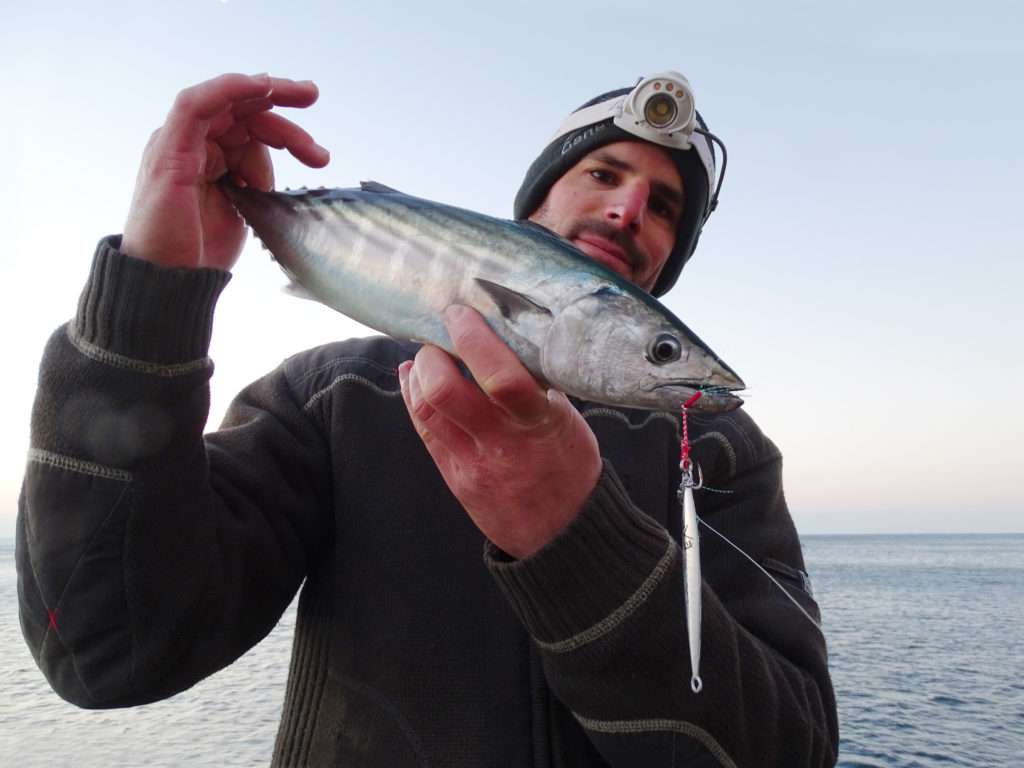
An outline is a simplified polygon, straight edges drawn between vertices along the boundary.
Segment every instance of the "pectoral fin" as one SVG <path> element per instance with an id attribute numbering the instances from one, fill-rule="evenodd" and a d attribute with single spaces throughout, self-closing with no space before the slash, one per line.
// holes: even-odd
<path id="1" fill-rule="evenodd" d="M 548 308 L 539 304 L 526 295 L 483 278 L 475 277 L 475 281 L 491 296 L 503 317 L 511 323 L 516 324 L 523 321 L 525 315 L 534 317 L 542 315 L 544 320 L 550 320 L 552 314 Z"/>
<path id="2" fill-rule="evenodd" d="M 543 385 L 547 387 L 541 366 L 541 346 L 550 328 L 553 317 L 550 310 L 524 294 L 486 279 L 477 277 L 475 281 L 494 302 L 504 322 L 495 328 L 528 369 Z"/>

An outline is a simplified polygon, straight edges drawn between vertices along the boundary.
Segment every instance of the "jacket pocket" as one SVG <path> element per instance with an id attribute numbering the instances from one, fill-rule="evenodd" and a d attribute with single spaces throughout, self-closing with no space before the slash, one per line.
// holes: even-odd
<path id="1" fill-rule="evenodd" d="M 24 636 L 40 668 L 57 694 L 81 707 L 99 707 L 130 683 L 132 665 L 132 648 L 124 581 L 123 548 L 126 519 L 132 503 L 129 473 L 42 451 L 33 451 L 27 466 L 18 520 L 17 561 L 21 623 Z"/>
<path id="2" fill-rule="evenodd" d="M 820 611 L 814 598 L 811 580 L 808 574 L 804 571 L 772 558 L 764 558 L 761 563 L 762 567 L 780 582 L 794 598 L 798 600 L 820 622 Z"/>

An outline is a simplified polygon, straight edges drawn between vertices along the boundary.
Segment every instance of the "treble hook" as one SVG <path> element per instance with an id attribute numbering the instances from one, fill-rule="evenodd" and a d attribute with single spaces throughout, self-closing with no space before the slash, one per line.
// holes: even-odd
<path id="1" fill-rule="evenodd" d="M 694 490 L 702 489 L 704 481 L 702 468 L 700 464 L 687 459 L 686 461 L 681 463 L 680 467 L 683 473 L 680 485 L 680 490 L 684 487 L 688 487 Z M 699 480 L 696 484 L 693 481 L 693 469 L 695 465 L 696 467 Z"/>

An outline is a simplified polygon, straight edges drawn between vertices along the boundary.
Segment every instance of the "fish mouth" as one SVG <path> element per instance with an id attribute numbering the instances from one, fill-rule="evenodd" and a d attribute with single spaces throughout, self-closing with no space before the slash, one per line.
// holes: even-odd
<path id="1" fill-rule="evenodd" d="M 723 412 L 731 411 L 741 406 L 745 401 L 735 393 L 744 390 L 745 386 L 726 386 L 719 384 L 712 384 L 681 380 L 658 383 L 649 389 L 653 392 L 659 390 L 671 390 L 681 404 L 699 393 L 702 396 L 689 407 L 694 411 Z"/>

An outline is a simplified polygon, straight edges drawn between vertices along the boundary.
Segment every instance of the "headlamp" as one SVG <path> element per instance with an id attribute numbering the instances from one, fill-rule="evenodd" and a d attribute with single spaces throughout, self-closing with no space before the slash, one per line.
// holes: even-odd
<path id="1" fill-rule="evenodd" d="M 626 95 L 581 109 L 569 116 L 559 128 L 556 137 L 585 126 L 610 118 L 617 127 L 642 139 L 671 148 L 690 149 L 690 137 L 696 127 L 696 112 L 692 90 L 686 77 L 675 71 L 667 71 L 643 79 Z"/>
<path id="2" fill-rule="evenodd" d="M 679 73 L 666 72 L 641 80 L 624 101 L 621 113 L 613 122 L 622 129 L 653 142 L 675 147 L 684 148 L 689 146 L 689 138 L 696 125 L 696 113 L 692 91 L 686 78 Z"/>
<path id="3" fill-rule="evenodd" d="M 607 99 L 580 109 L 568 116 L 558 129 L 552 141 L 578 130 L 610 119 L 616 127 L 639 138 L 671 149 L 696 151 L 707 174 L 709 187 L 714 192 L 709 196 L 704 219 L 716 208 L 725 171 L 726 157 L 724 144 L 707 130 L 697 113 L 692 90 L 686 77 L 677 72 L 669 70 L 641 79 L 627 94 Z M 722 151 L 722 169 L 717 172 L 710 142 L 716 143 Z"/>

